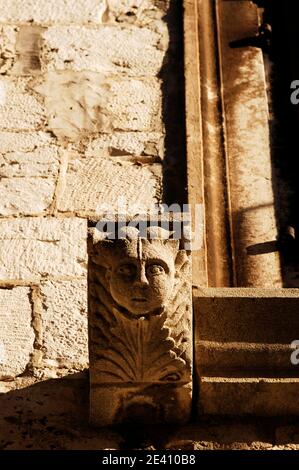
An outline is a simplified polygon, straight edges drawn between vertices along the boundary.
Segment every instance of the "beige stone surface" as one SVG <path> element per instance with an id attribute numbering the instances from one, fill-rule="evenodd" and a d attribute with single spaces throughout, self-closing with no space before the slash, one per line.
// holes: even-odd
<path id="1" fill-rule="evenodd" d="M 88 367 L 88 344 L 87 321 L 87 281 L 83 279 L 82 280 L 64 281 L 48 281 L 41 284 L 42 311 L 40 315 L 41 319 L 40 325 L 41 347 L 43 355 L 38 368 L 62 368 L 76 370 L 80 370 Z"/>
<path id="2" fill-rule="evenodd" d="M 63 72 L 49 72 L 46 76 L 44 81 L 36 81 L 34 89 L 44 96 L 49 128 L 60 140 L 77 142 L 81 139 L 103 132 L 110 132 L 114 130 L 131 131 L 154 131 L 161 130 L 160 114 L 161 110 L 161 96 L 160 83 L 156 78 L 143 80 L 108 77 L 98 73 L 65 71 Z"/>
<path id="3" fill-rule="evenodd" d="M 13 154 L 18 152 L 40 154 L 40 152 L 43 152 L 43 159 L 48 160 L 48 153 L 52 151 L 56 143 L 56 139 L 49 133 L 40 131 L 34 132 L 22 132 L 0 131 L 0 154 Z M 1 166 L 3 162 L 1 159 Z"/>
<path id="4" fill-rule="evenodd" d="M 146 24 L 150 23 L 154 20 L 161 20 L 169 8 L 170 0 L 161 0 L 163 1 L 155 0 L 107 0 L 108 9 L 107 14 L 108 19 L 120 23 L 134 23 L 142 26 Z"/>
<path id="5" fill-rule="evenodd" d="M 0 22 L 10 22 L 23 23 L 32 21 L 39 24 L 58 23 L 93 23 L 97 24 L 101 23 L 103 14 L 106 8 L 106 4 L 105 0 L 39 0 L 38 2 L 35 0 L 0 0 Z"/>
<path id="6" fill-rule="evenodd" d="M 39 128 L 45 121 L 44 109 L 42 104 L 42 100 L 38 100 L 29 89 L 30 78 L 21 78 L 9 79 L 6 77 L 1 77 L 0 82 L 0 125 L 3 130 L 34 130 Z"/>
<path id="7" fill-rule="evenodd" d="M 110 94 L 107 107 L 112 116 L 112 122 L 115 130 L 120 129 L 127 131 L 160 131 L 162 128 L 161 116 L 162 94 L 161 96 L 160 82 L 156 79 L 148 79 L 146 80 L 115 80 L 111 82 Z"/>
<path id="8" fill-rule="evenodd" d="M 16 287 L 12 289 L 0 289 L 0 377 L 14 377 L 24 372 L 30 359 L 33 349 L 33 345 L 35 337 L 33 328 L 31 327 L 32 315 L 30 300 L 30 289 L 26 287 Z"/>
<path id="9" fill-rule="evenodd" d="M 30 177 L 20 178 L 0 178 L 0 216 L 21 215 L 36 215 L 45 211 L 52 201 L 55 189 L 55 179 L 51 178 Z"/>
<path id="10" fill-rule="evenodd" d="M 25 177 L 40 177 L 57 176 L 59 168 L 59 159 L 58 148 L 55 144 L 55 140 L 49 134 L 43 133 L 28 133 L 0 132 L 0 177 L 4 178 Z"/>
<path id="11" fill-rule="evenodd" d="M 78 218 L 56 219 L 58 218 L 32 218 L 5 220 L 0 220 L 0 279 L 32 279 L 36 280 L 48 276 L 83 276 L 86 272 L 86 221 Z"/>
<path id="12" fill-rule="evenodd" d="M 99 29 L 75 26 L 61 27 L 55 26 L 46 30 L 42 36 L 40 61 L 41 60 L 42 71 L 70 69 L 76 71 L 90 71 L 104 73 L 119 73 L 132 76 L 141 76 L 148 77 L 152 75 L 157 75 L 162 67 L 166 44 L 161 45 L 161 35 L 146 28 L 130 27 L 123 28 L 112 26 L 103 26 Z"/>
<path id="13" fill-rule="evenodd" d="M 17 215 L 33 215 L 40 214 L 48 208 L 53 199 L 59 167 L 59 159 L 58 148 L 55 144 L 55 139 L 48 134 L 43 132 L 22 133 L 10 132 L 0 132 L 0 141 L 0 215 L 4 216 Z"/>
<path id="14" fill-rule="evenodd" d="M 160 187 L 161 179 L 154 175 L 150 166 L 145 168 L 140 167 L 127 162 L 121 163 L 106 159 L 98 158 L 78 159 L 70 160 L 68 171 L 66 176 L 65 189 L 61 193 L 57 203 L 59 211 L 66 212 L 70 211 L 81 212 L 87 212 L 91 214 L 101 214 L 110 210 L 115 210 L 118 206 L 118 202 L 122 197 L 130 205 L 135 204 L 139 207 L 148 208 L 153 207 L 154 203 L 159 201 L 161 196 Z"/>
<path id="15" fill-rule="evenodd" d="M 0 26 L 0 53 L 1 57 L 0 62 L 0 70 L 1 74 L 6 73 L 12 68 L 14 62 L 15 56 L 15 50 L 17 34 L 17 28 L 12 26 Z"/>
<path id="16" fill-rule="evenodd" d="M 157 132 L 146 133 L 144 132 L 114 132 L 111 134 L 101 134 L 90 142 L 86 150 L 85 156 L 89 157 L 128 156 L 140 157 L 147 156 L 163 158 L 164 152 L 164 134 Z"/>

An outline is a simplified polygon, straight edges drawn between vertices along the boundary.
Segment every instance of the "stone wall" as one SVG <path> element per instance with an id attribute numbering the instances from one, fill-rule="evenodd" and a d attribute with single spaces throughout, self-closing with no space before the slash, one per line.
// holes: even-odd
<path id="1" fill-rule="evenodd" d="M 182 94 L 183 84 L 180 68 L 180 42 L 181 2 L 166 0 L 38 0 L 0 0 L 0 257 L 0 392 L 5 393 L 51 379 L 75 374 L 88 368 L 87 328 L 86 239 L 88 218 L 101 215 L 107 206 L 116 208 L 119 197 L 125 197 L 129 204 L 138 204 L 147 208 L 160 201 L 169 199 L 171 194 L 177 201 L 182 196 L 175 193 L 173 174 L 181 171 L 178 156 L 183 160 Z M 2 406 L 4 427 L 8 412 Z M 0 442 L 6 447 L 1 425 Z"/>

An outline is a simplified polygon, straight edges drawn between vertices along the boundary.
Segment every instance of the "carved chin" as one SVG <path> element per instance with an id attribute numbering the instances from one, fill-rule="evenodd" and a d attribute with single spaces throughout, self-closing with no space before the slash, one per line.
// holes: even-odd
<path id="1" fill-rule="evenodd" d="M 128 305 L 127 306 L 127 310 L 134 314 L 139 314 L 137 315 L 145 314 L 149 314 L 154 311 L 162 307 L 162 305 L 152 305 L 152 303 L 147 301 L 143 301 L 138 299 L 132 299 Z"/>

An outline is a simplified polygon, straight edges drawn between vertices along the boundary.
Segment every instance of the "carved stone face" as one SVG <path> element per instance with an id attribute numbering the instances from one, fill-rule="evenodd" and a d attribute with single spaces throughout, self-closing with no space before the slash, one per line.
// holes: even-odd
<path id="1" fill-rule="evenodd" d="M 157 248 L 154 243 L 139 239 L 123 258 L 118 260 L 111 268 L 107 277 L 109 281 L 111 295 L 116 302 L 134 315 L 145 315 L 162 308 L 166 305 L 172 293 L 175 283 L 175 268 L 174 259 L 170 250 Z"/>

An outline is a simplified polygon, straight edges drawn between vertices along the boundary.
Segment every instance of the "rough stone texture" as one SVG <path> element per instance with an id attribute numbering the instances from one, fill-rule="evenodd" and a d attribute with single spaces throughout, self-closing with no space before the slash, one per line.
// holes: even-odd
<path id="1" fill-rule="evenodd" d="M 0 147 L 0 215 L 4 216 L 24 214 L 25 215 L 38 215 L 47 209 L 52 202 L 56 185 L 56 180 L 58 175 L 59 163 L 58 149 L 53 138 L 44 132 L 30 133 L 1 132 L 0 135 L 1 140 Z"/>
<path id="2" fill-rule="evenodd" d="M 52 27 L 46 30 L 42 37 L 42 47 L 40 56 L 42 71 L 70 69 L 74 71 L 90 71 L 104 73 L 121 73 L 126 75 L 147 77 L 158 74 L 162 66 L 167 44 L 161 43 L 161 35 L 146 28 L 131 27 L 122 29 L 111 26 L 104 26 L 99 29 L 84 28 L 76 26 L 70 27 Z"/>
<path id="3" fill-rule="evenodd" d="M 123 195 L 129 203 L 150 207 L 162 197 L 162 166 L 157 164 L 164 157 L 165 122 L 165 107 L 173 117 L 178 123 L 172 90 L 167 94 L 171 107 L 165 102 L 165 66 L 168 62 L 169 32 L 168 23 L 168 0 L 106 0 L 44 0 L 38 1 L 0 0 L 1 37 L 0 42 L 0 73 L 5 74 L 0 81 L 0 215 L 8 219 L 0 219 L 0 284 L 7 289 L 17 284 L 30 285 L 30 297 L 35 340 L 20 378 L 13 381 L 0 381 L 0 448 L 8 449 L 119 448 L 127 438 L 111 432 L 94 430 L 87 426 L 88 398 L 88 378 L 67 375 L 73 371 L 87 367 L 86 288 L 86 221 L 75 217 L 75 212 L 86 218 L 94 213 L 100 203 L 115 204 L 117 197 Z M 184 395 L 190 408 L 190 387 L 186 385 L 178 399 Z M 161 400 L 170 400 L 168 385 L 175 389 L 172 383 L 166 385 L 167 393 L 161 393 Z M 67 379 L 39 381 L 44 378 L 66 376 Z M 174 87 L 180 81 L 170 68 Z M 19 287 L 7 293 L 29 287 Z M 168 149 L 174 162 L 173 152 Z"/>
<path id="4" fill-rule="evenodd" d="M 64 219 L 46 218 L 25 218 L 27 219 L 5 220 L 0 221 L 0 279 L 32 279 L 36 280 L 48 276 L 80 276 L 86 274 L 86 221 L 81 219 L 73 218 Z"/>
<path id="5" fill-rule="evenodd" d="M 10 26 L 1 26 L 0 29 L 0 74 L 6 73 L 12 68 L 15 58 L 15 51 L 17 32 L 17 28 Z"/>
<path id="6" fill-rule="evenodd" d="M 181 247 L 179 239 L 169 239 L 170 232 L 157 227 L 147 228 L 146 235 L 133 227 L 123 228 L 122 238 L 113 241 L 105 239 L 105 234 L 95 228 L 90 230 L 89 247 L 89 337 L 91 395 L 90 418 L 93 424 L 100 426 L 129 422 L 148 423 L 183 423 L 190 420 L 192 379 L 191 372 L 192 344 L 191 293 L 190 261 L 186 252 Z"/>
<path id="7" fill-rule="evenodd" d="M 23 133 L 21 132 L 12 132 L 2 131 L 0 134 L 0 150 L 1 154 L 12 154 L 20 152 L 21 153 L 28 153 L 32 152 L 34 153 L 42 151 L 44 155 L 53 150 L 53 148 L 57 140 L 51 136 L 51 134 L 42 131 L 38 132 Z M 47 161 L 48 157 L 46 155 L 45 160 Z"/>
<path id="8" fill-rule="evenodd" d="M 3 130 L 37 130 L 45 121 L 44 109 L 42 103 L 28 90 L 30 79 L 18 78 L 13 80 L 2 77 L 0 80 L 0 125 Z"/>
<path id="9" fill-rule="evenodd" d="M 108 19 L 112 21 L 114 20 L 118 23 L 134 23 L 143 26 L 155 20 L 161 20 L 167 11 L 171 0 L 107 0 L 108 7 L 107 14 Z"/>
<path id="10" fill-rule="evenodd" d="M 128 132 L 115 132 L 112 134 L 103 134 L 91 141 L 87 147 L 85 155 L 88 157 L 127 156 L 142 157 L 147 156 L 163 158 L 164 152 L 164 135 L 160 133 Z"/>
<path id="11" fill-rule="evenodd" d="M 59 167 L 59 158 L 58 149 L 56 145 L 55 139 L 48 134 L 43 132 L 29 133 L 0 132 L 0 177 L 4 178 L 23 177 L 38 177 L 57 176 Z"/>
<path id="12" fill-rule="evenodd" d="M 129 205 L 133 204 L 146 209 L 151 208 L 155 202 L 160 202 L 160 180 L 150 171 L 150 167 L 144 169 L 126 162 L 122 163 L 100 158 L 89 158 L 87 159 L 75 159 L 70 161 L 66 179 L 65 189 L 58 200 L 58 210 L 64 212 L 72 211 L 77 212 L 86 212 L 92 214 L 101 214 L 106 211 L 116 210 L 119 205 L 120 198 L 123 198 Z"/>
<path id="13" fill-rule="evenodd" d="M 41 283 L 41 296 L 43 309 L 41 313 L 40 331 L 41 341 L 40 345 L 43 355 L 38 366 L 40 368 L 62 368 L 70 370 L 80 370 L 88 367 L 88 345 L 87 322 L 87 283 L 85 279 L 80 280 L 66 281 L 49 281 Z"/>
<path id="14" fill-rule="evenodd" d="M 1 379 L 5 377 L 14 377 L 24 372 L 30 359 L 33 349 L 33 344 L 35 337 L 33 329 L 31 325 L 32 317 L 31 305 L 29 297 L 30 289 L 26 287 L 17 287 L 8 290 L 0 288 L 0 375 Z"/>
<path id="15" fill-rule="evenodd" d="M 115 78 L 111 79 L 100 74 L 89 72 L 76 73 L 71 71 L 63 72 L 49 72 L 43 81 L 35 84 L 34 89 L 44 96 L 48 119 L 48 127 L 58 138 L 76 142 L 99 132 L 110 132 L 114 130 L 133 131 L 161 131 L 160 115 L 161 111 L 161 93 L 159 81 L 155 78 L 144 80 Z"/>
<path id="16" fill-rule="evenodd" d="M 55 188 L 55 179 L 31 177 L 30 178 L 4 178 L 0 180 L 0 216 L 19 215 L 37 215 L 46 210 L 52 201 Z"/>
<path id="17" fill-rule="evenodd" d="M 37 2 L 34 0 L 0 0 L 0 22 L 16 22 L 14 23 L 34 22 L 38 24 L 57 23 L 93 23 L 97 24 L 101 23 L 103 14 L 106 8 L 106 4 L 105 0 L 40 0 Z"/>

